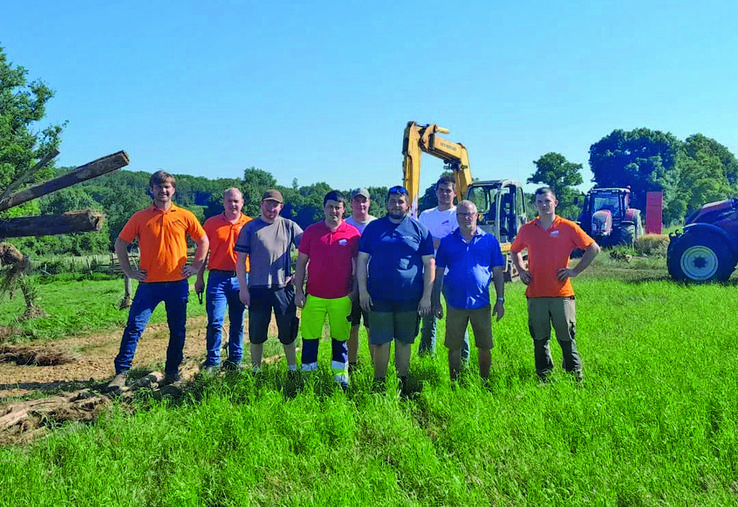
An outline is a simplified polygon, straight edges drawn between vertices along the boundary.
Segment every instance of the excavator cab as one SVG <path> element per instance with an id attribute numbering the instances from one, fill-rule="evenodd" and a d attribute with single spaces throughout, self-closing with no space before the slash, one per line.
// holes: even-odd
<path id="1" fill-rule="evenodd" d="M 467 149 L 463 144 L 449 141 L 438 134 L 449 134 L 449 129 L 441 127 L 436 124 L 423 125 L 408 121 L 404 132 L 403 143 L 403 185 L 407 189 L 413 217 L 417 212 L 421 159 L 423 152 L 443 160 L 446 169 L 453 172 L 456 184 L 456 190 L 460 200 L 465 198 L 475 203 L 479 213 L 478 225 L 483 230 L 496 236 L 500 243 L 502 251 L 506 258 L 505 280 L 509 281 L 517 277 L 509 252 L 511 244 L 521 226 L 527 220 L 522 186 L 518 181 L 506 180 L 473 181 Z"/>
<path id="2" fill-rule="evenodd" d="M 494 234 L 501 243 L 512 242 L 520 227 L 526 220 L 525 201 L 522 188 L 519 183 L 509 180 L 474 181 L 468 188 L 466 198 L 475 203 L 479 212 L 478 226 L 487 232 Z"/>

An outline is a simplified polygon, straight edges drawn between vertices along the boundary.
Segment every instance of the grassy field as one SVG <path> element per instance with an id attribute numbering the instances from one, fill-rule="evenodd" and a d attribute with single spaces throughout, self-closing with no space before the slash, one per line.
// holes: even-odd
<path id="1" fill-rule="evenodd" d="M 6 294 L 0 301 L 0 326 L 3 326 L 13 342 L 44 341 L 72 335 L 80 335 L 97 332 L 103 329 L 121 329 L 125 326 L 128 315 L 127 310 L 120 310 L 119 305 L 124 295 L 124 283 L 122 278 L 111 279 L 105 276 L 98 280 L 71 274 L 36 279 L 39 297 L 38 304 L 47 315 L 43 317 L 26 320 L 18 320 L 25 308 L 22 295 L 19 291 L 12 300 Z M 197 304 L 197 298 L 191 288 L 188 316 L 193 317 L 205 314 L 204 305 Z M 162 304 L 151 317 L 151 324 L 166 322 L 166 315 Z M 194 285 L 194 278 L 190 283 Z"/>
<path id="2" fill-rule="evenodd" d="M 542 386 L 535 377 L 522 284 L 507 285 L 507 315 L 495 328 L 491 386 L 481 387 L 473 367 L 456 385 L 450 382 L 443 352 L 430 359 L 413 358 L 411 374 L 415 395 L 399 396 L 392 380 L 381 394 L 371 392 L 371 368 L 363 368 L 346 394 L 334 388 L 328 370 L 330 345 L 326 341 L 321 348 L 322 370 L 299 386 L 288 382 L 284 362 L 267 368 L 260 377 L 236 373 L 213 379 L 198 379 L 184 399 L 159 401 L 140 395 L 133 412 L 118 405 L 91 426 L 67 425 L 31 446 L 0 448 L 0 505 L 350 505 L 362 503 L 391 505 L 733 505 L 738 503 L 738 350 L 736 314 L 738 295 L 735 284 L 684 287 L 665 280 L 663 266 L 646 258 L 625 265 L 602 258 L 588 275 L 577 279 L 578 341 L 585 368 L 585 384 L 579 385 L 557 370 L 551 382 Z M 108 281 L 59 288 L 60 293 L 86 292 L 77 304 L 94 306 Z M 560 360 L 560 350 L 553 344 L 555 360 Z M 368 353 L 364 348 L 361 360 L 368 365 Z"/>

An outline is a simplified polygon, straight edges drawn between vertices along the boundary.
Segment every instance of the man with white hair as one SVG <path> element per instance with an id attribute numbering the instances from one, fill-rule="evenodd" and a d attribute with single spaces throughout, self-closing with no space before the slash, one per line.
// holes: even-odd
<path id="1" fill-rule="evenodd" d="M 493 313 L 499 321 L 504 316 L 504 282 L 503 271 L 505 263 L 498 240 L 477 227 L 478 212 L 474 202 L 463 200 L 455 207 L 459 228 L 441 240 L 436 257 L 436 273 L 432 298 L 434 315 L 439 318 L 444 317 L 440 297 L 443 288 L 447 306 L 445 344 L 448 350 L 448 359 L 451 379 L 456 380 L 461 369 L 464 338 L 469 323 L 471 323 L 478 354 L 480 375 L 485 382 L 489 376 L 493 343 L 491 320 Z M 497 297 L 493 308 L 490 302 L 489 285 L 494 282 Z"/>
<path id="2" fill-rule="evenodd" d="M 243 338 L 245 305 L 240 301 L 238 280 L 236 270 L 237 253 L 233 250 L 242 227 L 252 219 L 241 212 L 244 202 L 242 192 L 236 188 L 228 188 L 223 195 L 223 213 L 210 218 L 202 225 L 208 237 L 210 248 L 208 260 L 209 273 L 206 294 L 206 308 L 208 319 L 206 338 L 206 360 L 204 365 L 206 373 L 215 373 L 221 365 L 220 353 L 225 312 L 228 308 L 229 324 L 228 358 L 223 365 L 225 369 L 235 369 L 240 366 L 243 354 Z M 201 295 L 205 289 L 204 274 L 204 266 L 198 273 L 195 285 L 196 294 Z M 248 278 L 249 260 L 246 256 L 244 268 Z"/>

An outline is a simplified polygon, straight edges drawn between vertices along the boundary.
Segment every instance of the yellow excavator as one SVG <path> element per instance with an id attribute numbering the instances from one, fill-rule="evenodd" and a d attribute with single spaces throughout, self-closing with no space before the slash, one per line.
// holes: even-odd
<path id="1" fill-rule="evenodd" d="M 486 232 L 494 234 L 499 241 L 507 263 L 505 277 L 508 282 L 517 277 L 517 273 L 513 265 L 509 254 L 510 246 L 520 228 L 527 220 L 525 199 L 522 184 L 516 181 L 504 179 L 496 180 L 474 181 L 472 177 L 467 149 L 463 144 L 451 142 L 437 134 L 450 134 L 450 129 L 441 127 L 436 124 L 423 125 L 410 121 L 405 128 L 403 142 L 403 186 L 407 189 L 413 216 L 417 214 L 421 160 L 422 153 L 427 153 L 443 160 L 445 170 L 453 171 L 458 195 L 475 203 L 479 213 L 478 225 Z"/>

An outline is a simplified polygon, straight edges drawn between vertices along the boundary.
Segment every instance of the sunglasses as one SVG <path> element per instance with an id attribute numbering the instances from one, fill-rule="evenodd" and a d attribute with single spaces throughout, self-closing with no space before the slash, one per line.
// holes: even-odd
<path id="1" fill-rule="evenodd" d="M 402 186 L 394 186 L 388 189 L 388 195 L 399 194 L 403 195 L 407 195 L 408 191 Z"/>

